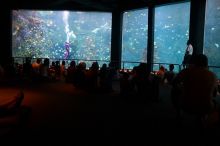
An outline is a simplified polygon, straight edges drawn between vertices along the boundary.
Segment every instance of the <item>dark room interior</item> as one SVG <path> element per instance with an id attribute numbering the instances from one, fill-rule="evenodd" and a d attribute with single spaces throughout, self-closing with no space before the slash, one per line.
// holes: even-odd
<path id="1" fill-rule="evenodd" d="M 9 0 L 7 4 L 2 2 L 0 15 L 2 19 L 0 25 L 2 29 L 0 56 L 0 145 L 11 145 L 15 143 L 21 145 L 120 145 L 180 146 L 184 145 L 194 146 L 219 145 L 220 129 L 220 56 L 218 56 L 220 40 L 219 36 L 213 37 L 207 37 L 207 23 L 208 19 L 207 10 L 209 0 L 103 0 L 21 0 L 17 1 Z M 210 83 L 208 75 L 201 81 L 203 88 L 194 88 L 199 92 L 213 87 L 215 110 L 212 114 L 200 113 L 204 108 L 202 107 L 199 112 L 192 114 L 175 107 L 173 99 L 175 86 L 179 78 L 178 73 L 185 69 L 191 68 L 195 62 L 196 55 L 206 54 L 208 60 L 206 66 L 213 76 L 214 85 Z M 184 56 L 184 51 L 180 51 L 179 45 L 174 46 L 178 49 L 172 54 L 159 55 L 166 51 L 158 50 L 163 47 L 172 51 L 172 44 L 177 44 L 183 41 L 189 40 L 193 47 L 192 61 L 184 65 L 179 56 Z M 64 40 L 60 35 L 65 35 L 65 52 L 59 54 L 58 45 L 51 43 L 54 48 L 48 51 L 33 54 L 23 55 L 33 46 L 48 44 L 50 38 L 56 40 L 58 44 Z M 170 8 L 166 19 L 159 20 L 159 16 L 163 16 L 163 12 L 158 11 L 165 6 L 171 6 L 177 4 L 184 4 L 188 11 L 186 15 L 180 7 L 179 13 Z M 187 26 L 187 33 L 183 32 L 183 36 L 172 36 L 176 30 L 172 29 L 173 25 L 181 26 L 186 17 L 189 22 Z M 81 47 L 78 51 L 79 56 L 69 57 L 71 52 L 66 44 L 72 43 L 69 39 L 76 39 L 81 38 L 75 44 Z M 219 26 L 220 22 L 220 3 L 216 0 L 216 19 L 212 22 L 217 22 L 216 26 L 209 27 L 212 32 L 220 32 Z M 138 25 L 141 19 L 131 24 L 129 23 L 137 18 L 134 12 L 144 10 L 139 16 L 145 18 L 145 8 L 147 11 L 146 26 Z M 39 26 L 46 30 L 41 36 L 48 36 L 37 42 L 38 36 L 31 40 L 28 39 L 29 35 L 39 35 L 33 31 Z M 96 25 L 93 29 L 92 25 L 85 26 L 92 29 L 88 32 L 80 32 L 83 28 L 84 22 L 90 22 L 92 18 Z M 171 64 L 175 66 L 175 73 L 172 80 L 165 78 Z M 42 66 L 48 65 L 46 76 L 42 73 L 44 68 L 34 69 L 39 57 Z M 89 45 L 93 47 L 96 45 L 105 50 L 109 49 L 108 53 L 90 49 L 82 50 Z M 137 39 L 129 39 L 125 34 L 139 29 L 140 33 L 132 33 Z M 207 41 L 215 40 L 211 47 L 216 48 L 214 52 L 207 50 Z M 141 43 L 145 44 L 145 52 L 139 52 L 134 49 Z M 176 13 L 180 14 L 174 18 L 180 20 L 174 23 L 162 24 L 166 20 L 171 21 Z M 186 76 L 186 80 L 193 86 L 197 86 L 200 82 L 194 84 L 193 77 Z M 59 69 L 51 68 L 51 63 L 57 59 L 59 63 Z M 50 33 L 52 25 L 59 24 L 58 22 L 64 22 L 65 26 L 59 26 Z M 99 19 L 98 15 L 103 13 L 110 15 L 111 21 L 106 18 Z M 27 20 L 36 23 L 45 23 L 45 25 L 28 26 Z M 168 41 L 162 39 L 162 35 L 173 40 L 167 46 L 163 45 Z M 39 15 L 42 19 L 29 18 L 28 14 Z M 78 19 L 67 23 L 64 18 L 80 18 Z M 32 30 L 30 34 L 21 34 L 24 29 Z M 14 98 L 15 102 L 5 108 L 3 107 Z M 182 82 L 180 91 L 184 95 L 185 88 Z M 76 67 L 72 70 L 68 67 L 74 62 Z M 104 35 L 101 31 L 110 32 L 102 41 Z M 61 12 L 63 12 L 62 19 L 57 20 Z M 101 66 L 107 65 L 104 73 Z M 133 30 L 128 28 L 132 25 L 136 26 Z M 50 54 L 58 55 L 56 57 L 46 56 Z M 139 37 L 144 31 L 147 35 Z M 160 30 L 158 23 L 164 26 Z M 126 48 L 135 46 L 126 52 Z M 25 51 L 21 56 L 19 50 Z M 88 58 L 92 53 L 95 57 Z M 187 46 L 180 46 L 185 50 Z M 163 69 L 163 76 L 159 73 Z M 59 34 L 54 32 L 61 32 L 60 28 L 63 32 Z M 144 40 L 137 41 L 140 37 Z M 161 56 L 166 58 L 164 62 Z M 103 79 L 103 73 L 107 77 Z M 78 20 L 81 25 L 77 26 Z M 81 14 L 86 11 L 86 15 Z M 172 33 L 168 33 L 169 28 Z M 93 40 L 93 36 L 98 37 Z M 65 15 L 64 11 L 69 13 Z M 95 41 L 99 43 L 94 45 Z M 49 19 L 45 19 L 48 15 Z M 140 56 L 144 56 L 143 60 Z"/>

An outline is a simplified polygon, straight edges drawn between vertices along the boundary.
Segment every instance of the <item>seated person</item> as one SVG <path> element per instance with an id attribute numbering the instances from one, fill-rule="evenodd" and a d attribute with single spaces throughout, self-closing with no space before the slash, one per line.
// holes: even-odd
<path id="1" fill-rule="evenodd" d="M 192 59 L 192 65 L 188 68 L 185 69 L 180 72 L 174 80 L 173 83 L 173 89 L 172 100 L 175 105 L 174 106 L 179 109 L 177 110 L 182 110 L 188 113 L 199 115 L 204 115 L 209 114 L 215 110 L 216 110 L 216 103 L 213 98 L 216 94 L 215 92 L 216 90 L 216 84 L 217 82 L 216 75 L 212 72 L 208 70 L 208 60 L 206 56 L 202 54 L 198 54 L 200 55 L 195 55 Z"/>
<path id="2" fill-rule="evenodd" d="M 1 102 L 0 104 L 0 117 L 12 115 L 16 113 L 19 109 L 24 98 L 24 94 L 22 91 L 20 92 L 14 97 L 9 101 L 6 101 L 8 102 L 2 104 Z"/>

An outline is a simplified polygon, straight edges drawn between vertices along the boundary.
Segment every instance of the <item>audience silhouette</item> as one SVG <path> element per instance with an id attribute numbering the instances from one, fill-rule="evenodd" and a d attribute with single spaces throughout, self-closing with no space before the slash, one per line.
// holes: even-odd
<path id="1" fill-rule="evenodd" d="M 172 70 L 174 70 L 174 66 L 175 65 L 171 64 L 169 66 L 169 71 L 166 71 L 164 75 L 163 81 L 163 83 L 166 79 L 168 84 L 172 84 L 173 78 L 174 80 L 176 73 Z"/>
<path id="2" fill-rule="evenodd" d="M 182 70 L 176 77 L 173 82 L 172 99 L 174 106 L 177 110 L 178 112 L 178 116 L 180 116 L 180 111 L 183 111 L 187 113 L 195 115 L 201 118 L 203 118 L 213 113 L 213 112 L 218 110 L 217 107 L 216 103 L 213 97 L 216 96 L 217 82 L 216 75 L 212 72 L 208 70 L 208 60 L 206 56 L 202 54 L 198 54 L 198 55 L 193 56 L 191 60 L 192 65 L 188 68 Z"/>

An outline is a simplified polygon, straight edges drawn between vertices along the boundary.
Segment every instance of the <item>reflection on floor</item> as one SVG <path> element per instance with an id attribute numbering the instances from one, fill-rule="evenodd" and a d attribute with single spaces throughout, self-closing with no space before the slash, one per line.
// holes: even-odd
<path id="1" fill-rule="evenodd" d="M 33 85 L 28 84 L 20 86 L 2 86 L 0 89 L 0 102 L 15 95 L 20 89 L 24 90 L 25 96 L 23 103 L 22 104 L 32 108 L 28 121 L 24 127 L 14 126 L 19 120 L 15 118 L 8 121 L 12 121 L 10 125 L 0 125 L 0 133 L 1 138 L 5 138 L 16 139 L 17 143 L 31 145 L 24 139 L 32 140 L 34 144 L 39 145 L 43 144 L 54 145 L 89 145 L 93 144 L 112 145 L 184 145 L 206 145 L 219 143 L 218 139 L 220 135 L 220 131 L 218 127 L 212 128 L 204 132 L 201 132 L 194 123 L 194 117 L 185 114 L 182 125 L 178 125 L 175 116 L 175 112 L 170 101 L 170 94 L 169 96 L 170 87 L 165 85 L 161 85 L 160 90 L 160 97 L 159 102 L 148 101 L 137 97 L 121 98 L 119 94 L 117 83 L 114 85 L 115 90 L 111 93 L 91 93 L 75 88 L 73 85 L 62 82 L 56 82 L 54 83 L 48 83 Z M 0 119 L 0 124 L 5 123 L 4 119 Z"/>

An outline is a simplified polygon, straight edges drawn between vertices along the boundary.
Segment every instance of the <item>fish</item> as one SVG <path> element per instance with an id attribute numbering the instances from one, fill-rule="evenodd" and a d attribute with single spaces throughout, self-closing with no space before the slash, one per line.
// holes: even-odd
<path id="1" fill-rule="evenodd" d="M 164 28 L 170 28 L 170 26 L 169 25 L 165 25 Z"/>
<path id="2" fill-rule="evenodd" d="M 94 29 L 90 32 L 96 33 L 100 30 L 105 30 L 103 31 L 110 29 L 110 26 L 109 28 L 107 21 L 105 24 L 100 27 Z"/>
<path id="3" fill-rule="evenodd" d="M 71 36 L 75 39 L 76 39 L 76 36 L 72 30 L 69 34 Z"/>
<path id="4" fill-rule="evenodd" d="M 96 33 L 101 29 L 99 28 L 95 28 L 95 29 L 90 32 Z"/>

